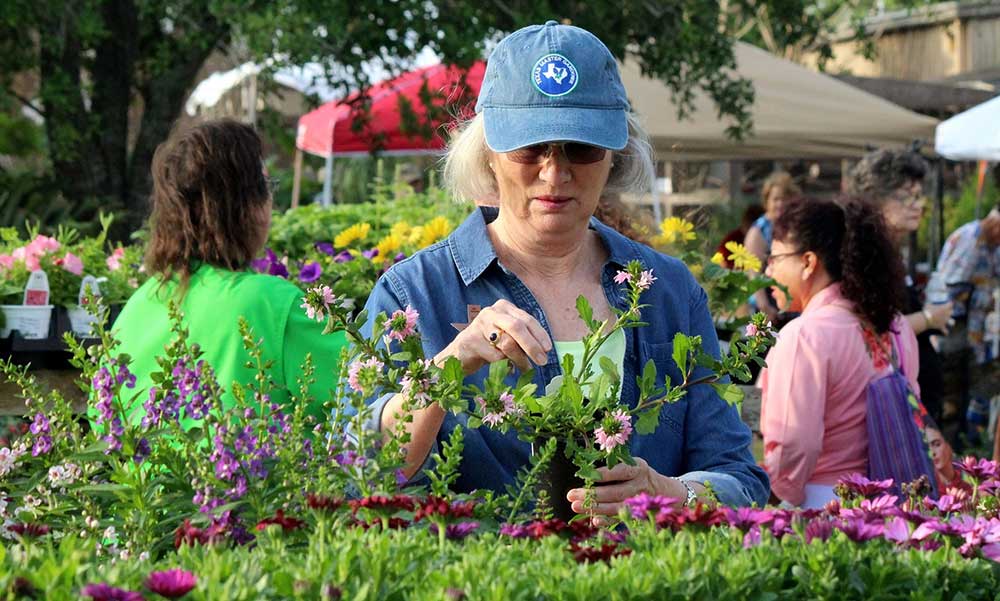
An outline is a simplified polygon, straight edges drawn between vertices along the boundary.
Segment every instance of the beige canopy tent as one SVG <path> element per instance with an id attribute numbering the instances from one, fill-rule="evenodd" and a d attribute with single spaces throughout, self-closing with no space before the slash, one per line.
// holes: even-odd
<path id="1" fill-rule="evenodd" d="M 634 111 L 640 115 L 649 134 L 659 160 L 719 160 L 842 157 L 855 157 L 864 154 L 868 145 L 905 145 L 918 138 L 932 141 L 937 120 L 912 112 L 836 79 L 813 71 L 739 41 L 734 46 L 739 75 L 752 81 L 756 95 L 752 109 L 753 133 L 740 143 L 727 137 L 724 130 L 732 123 L 719 118 L 715 105 L 705 93 L 695 96 L 695 109 L 687 119 L 679 120 L 668 88 L 660 81 L 642 76 L 637 65 L 629 60 L 622 68 L 622 78 Z"/>

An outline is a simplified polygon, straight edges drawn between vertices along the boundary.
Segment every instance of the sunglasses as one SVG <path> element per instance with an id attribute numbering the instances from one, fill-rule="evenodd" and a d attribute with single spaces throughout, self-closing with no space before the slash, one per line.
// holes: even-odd
<path id="1" fill-rule="evenodd" d="M 506 157 L 513 162 L 521 164 L 540 164 L 547 158 L 554 155 L 557 148 L 561 148 L 567 160 L 572 164 L 590 164 L 598 162 L 604 159 L 607 153 L 607 149 L 577 142 L 567 142 L 565 143 L 553 143 L 537 144 L 524 147 L 505 153 Z"/>

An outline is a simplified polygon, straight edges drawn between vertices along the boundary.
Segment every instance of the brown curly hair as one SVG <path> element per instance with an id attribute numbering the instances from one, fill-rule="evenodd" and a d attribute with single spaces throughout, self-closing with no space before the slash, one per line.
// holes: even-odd
<path id="1" fill-rule="evenodd" d="M 227 119 L 204 123 L 175 134 L 157 148 L 152 164 L 153 188 L 151 198 L 150 237 L 145 258 L 146 270 L 160 278 L 161 284 L 177 276 L 184 291 L 197 264 L 204 263 L 230 270 L 245 269 L 261 248 L 261 210 L 271 199 L 263 168 L 261 139 L 251 126 Z"/>
<path id="2" fill-rule="evenodd" d="M 817 255 L 833 280 L 840 282 L 842 295 L 855 304 L 855 311 L 881 334 L 887 332 L 896 316 L 906 308 L 903 265 L 900 256 L 891 240 L 880 212 L 868 203 L 852 198 L 845 197 L 837 200 L 798 198 L 788 202 L 773 225 L 774 239 L 796 246 L 800 252 L 811 251 Z"/>

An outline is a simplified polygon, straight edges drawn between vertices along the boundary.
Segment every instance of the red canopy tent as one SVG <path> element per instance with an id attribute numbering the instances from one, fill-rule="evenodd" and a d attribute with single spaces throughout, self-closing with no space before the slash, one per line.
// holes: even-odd
<path id="1" fill-rule="evenodd" d="M 473 103 L 478 94 L 485 70 L 485 61 L 478 61 L 467 71 L 448 65 L 437 65 L 405 73 L 394 79 L 377 84 L 369 89 L 370 109 L 359 128 L 356 122 L 360 97 L 357 93 L 345 100 L 329 102 L 299 118 L 296 140 L 295 181 L 292 206 L 297 206 L 302 151 L 327 158 L 327 177 L 324 187 L 324 204 L 329 202 L 333 157 L 362 156 L 370 154 L 374 148 L 385 154 L 418 154 L 438 152 L 445 147 L 444 131 L 442 126 L 471 111 Z M 404 120 L 416 130 L 404 132 Z"/>

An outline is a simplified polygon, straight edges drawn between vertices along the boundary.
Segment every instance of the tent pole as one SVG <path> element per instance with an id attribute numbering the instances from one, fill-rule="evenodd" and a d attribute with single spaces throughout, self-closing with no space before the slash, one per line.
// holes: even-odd
<path id="1" fill-rule="evenodd" d="M 932 251 L 933 253 L 931 263 L 932 267 L 936 269 L 938 257 L 937 254 L 942 247 L 945 239 L 943 207 L 944 183 L 945 160 L 939 157 L 936 163 L 936 176 L 934 195 L 934 219 L 932 222 L 934 226 L 932 233 Z"/>
<path id="2" fill-rule="evenodd" d="M 294 171 L 292 192 L 291 205 L 293 209 L 298 207 L 301 188 L 301 180 L 303 161 L 303 150 L 297 147 L 294 160 Z"/>
<path id="3" fill-rule="evenodd" d="M 322 205 L 326 207 L 330 206 L 332 202 L 333 157 L 331 148 L 331 152 L 327 155 L 326 160 L 324 182 L 322 197 Z"/>

